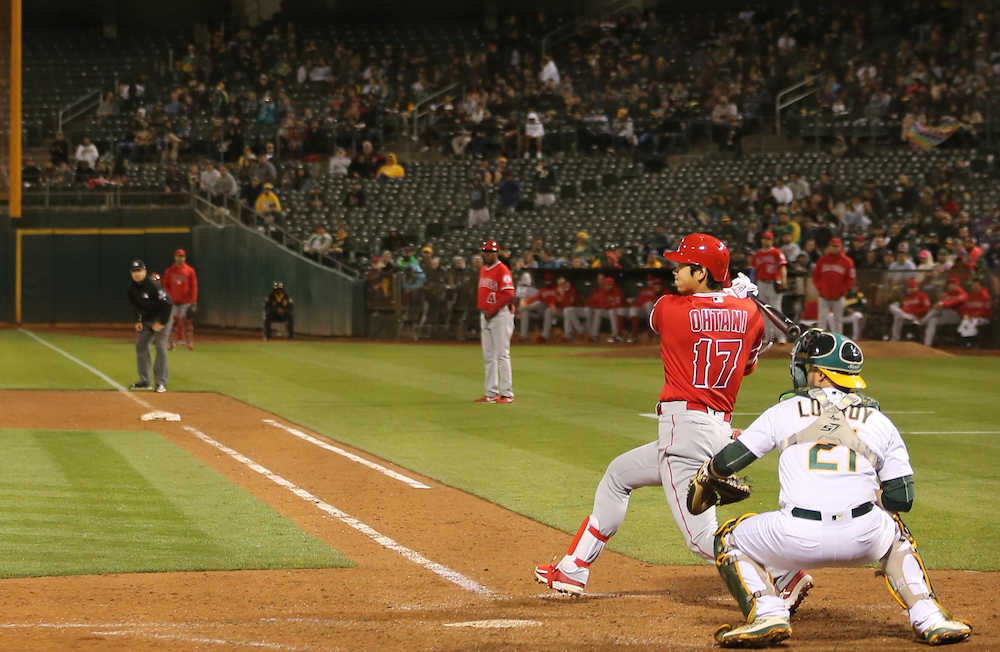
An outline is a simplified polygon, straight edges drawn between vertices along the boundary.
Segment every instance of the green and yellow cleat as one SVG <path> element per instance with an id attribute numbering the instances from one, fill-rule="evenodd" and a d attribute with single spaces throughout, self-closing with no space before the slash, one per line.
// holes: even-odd
<path id="1" fill-rule="evenodd" d="M 750 623 L 733 629 L 729 624 L 721 626 L 714 634 L 715 639 L 721 647 L 734 648 L 756 648 L 770 646 L 791 637 L 791 627 L 787 619 L 774 616 L 759 618 Z"/>
<path id="2" fill-rule="evenodd" d="M 972 628 L 970 624 L 965 621 L 947 618 L 943 618 L 922 633 L 921 638 L 930 645 L 934 646 L 960 642 L 969 638 L 972 632 Z"/>

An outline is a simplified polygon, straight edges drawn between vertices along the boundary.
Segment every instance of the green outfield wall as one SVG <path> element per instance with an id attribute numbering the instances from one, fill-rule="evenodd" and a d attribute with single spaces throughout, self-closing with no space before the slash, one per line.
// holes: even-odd
<path id="1" fill-rule="evenodd" d="M 210 226 L 198 226 L 193 231 L 191 264 L 195 266 L 199 277 L 199 319 L 201 323 L 230 328 L 261 328 L 263 321 L 263 305 L 275 281 L 282 281 L 295 303 L 295 332 L 325 336 L 351 336 L 364 334 L 365 314 L 364 282 L 318 264 L 276 244 L 265 236 L 253 230 L 234 225 L 221 229 Z"/>

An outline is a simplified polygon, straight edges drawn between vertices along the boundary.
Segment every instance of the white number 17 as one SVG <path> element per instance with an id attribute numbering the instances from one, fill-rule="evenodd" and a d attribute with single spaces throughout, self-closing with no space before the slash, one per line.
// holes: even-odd
<path id="1" fill-rule="evenodd" d="M 721 388 L 726 387 L 737 365 L 742 349 L 742 339 L 721 339 L 701 338 L 694 345 L 693 365 L 694 369 L 692 385 L 697 388 Z M 715 382 L 709 382 L 713 377 Z"/>

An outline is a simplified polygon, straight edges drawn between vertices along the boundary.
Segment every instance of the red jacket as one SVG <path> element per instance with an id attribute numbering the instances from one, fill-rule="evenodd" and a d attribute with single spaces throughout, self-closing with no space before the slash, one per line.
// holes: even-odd
<path id="1" fill-rule="evenodd" d="M 772 246 L 772 248 L 759 250 L 751 256 L 750 263 L 755 271 L 757 281 L 773 281 L 781 278 L 781 267 L 787 266 L 787 262 L 783 252 L 776 247 Z"/>
<path id="2" fill-rule="evenodd" d="M 915 317 L 922 317 L 930 310 L 931 304 L 927 294 L 917 289 L 903 297 L 901 304 L 902 311 Z"/>
<path id="3" fill-rule="evenodd" d="M 515 296 L 514 284 L 509 270 L 506 265 L 498 260 L 491 266 L 483 266 L 480 270 L 479 285 L 477 295 L 477 309 L 485 312 L 490 317 L 509 304 Z"/>
<path id="4" fill-rule="evenodd" d="M 838 254 L 826 254 L 819 258 L 813 269 L 812 279 L 819 295 L 825 299 L 838 299 L 844 297 L 855 282 L 856 273 L 853 261 L 842 252 Z"/>
<path id="5" fill-rule="evenodd" d="M 964 303 L 959 309 L 960 314 L 964 317 L 978 317 L 989 320 L 991 316 L 992 302 L 990 295 L 985 288 L 981 288 L 978 292 L 968 294 Z"/>
<path id="6" fill-rule="evenodd" d="M 196 274 L 194 269 L 185 262 L 182 266 L 172 265 L 162 274 L 162 287 L 170 296 L 174 304 L 192 304 L 197 303 L 198 291 Z"/>
<path id="7" fill-rule="evenodd" d="M 587 307 L 598 309 L 611 309 L 623 306 L 623 294 L 621 289 L 615 285 L 609 288 L 601 286 L 593 290 L 589 296 L 586 303 Z"/>
<path id="8" fill-rule="evenodd" d="M 576 306 L 578 297 L 576 290 L 572 285 L 569 285 L 564 292 L 559 292 L 557 287 L 557 295 L 556 306 L 560 308 L 564 308 Z"/>
<path id="9" fill-rule="evenodd" d="M 960 312 L 968 296 L 966 292 L 963 289 L 959 288 L 954 291 L 946 291 L 940 298 L 941 307 L 958 311 Z"/>
<path id="10" fill-rule="evenodd" d="M 534 299 L 537 301 L 541 301 L 547 307 L 555 307 L 558 300 L 558 291 L 556 285 L 549 285 L 541 288 Z"/>
<path id="11" fill-rule="evenodd" d="M 644 307 L 647 303 L 651 303 L 655 304 L 656 301 L 662 293 L 662 291 L 656 289 L 651 285 L 646 285 L 638 293 L 633 302 L 633 306 L 639 308 Z"/>

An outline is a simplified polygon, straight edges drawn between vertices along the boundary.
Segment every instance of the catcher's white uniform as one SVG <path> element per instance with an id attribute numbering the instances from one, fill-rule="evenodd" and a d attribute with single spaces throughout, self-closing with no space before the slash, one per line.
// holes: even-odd
<path id="1" fill-rule="evenodd" d="M 751 516 L 739 522 L 727 538 L 728 549 L 737 553 L 737 561 L 748 592 L 764 592 L 757 599 L 757 618 L 775 616 L 787 619 L 789 614 L 784 602 L 769 591 L 741 554 L 769 568 L 807 568 L 862 565 L 882 559 L 900 538 L 900 525 L 876 503 L 879 483 L 913 474 L 904 442 L 892 421 L 876 408 L 853 405 L 844 412 L 849 425 L 872 454 L 871 458 L 846 447 L 814 440 L 788 444 L 788 438 L 808 428 L 821 414 L 820 400 L 807 396 L 796 396 L 774 405 L 757 418 L 739 437 L 739 441 L 758 458 L 779 447 L 780 510 Z M 908 610 L 911 624 L 920 632 L 942 617 L 940 606 L 931 597 L 918 601 Z M 915 593 L 928 592 L 924 574 L 915 561 L 903 564 L 904 579 Z M 847 395 L 839 389 L 823 388 L 826 398 L 835 404 Z"/>

